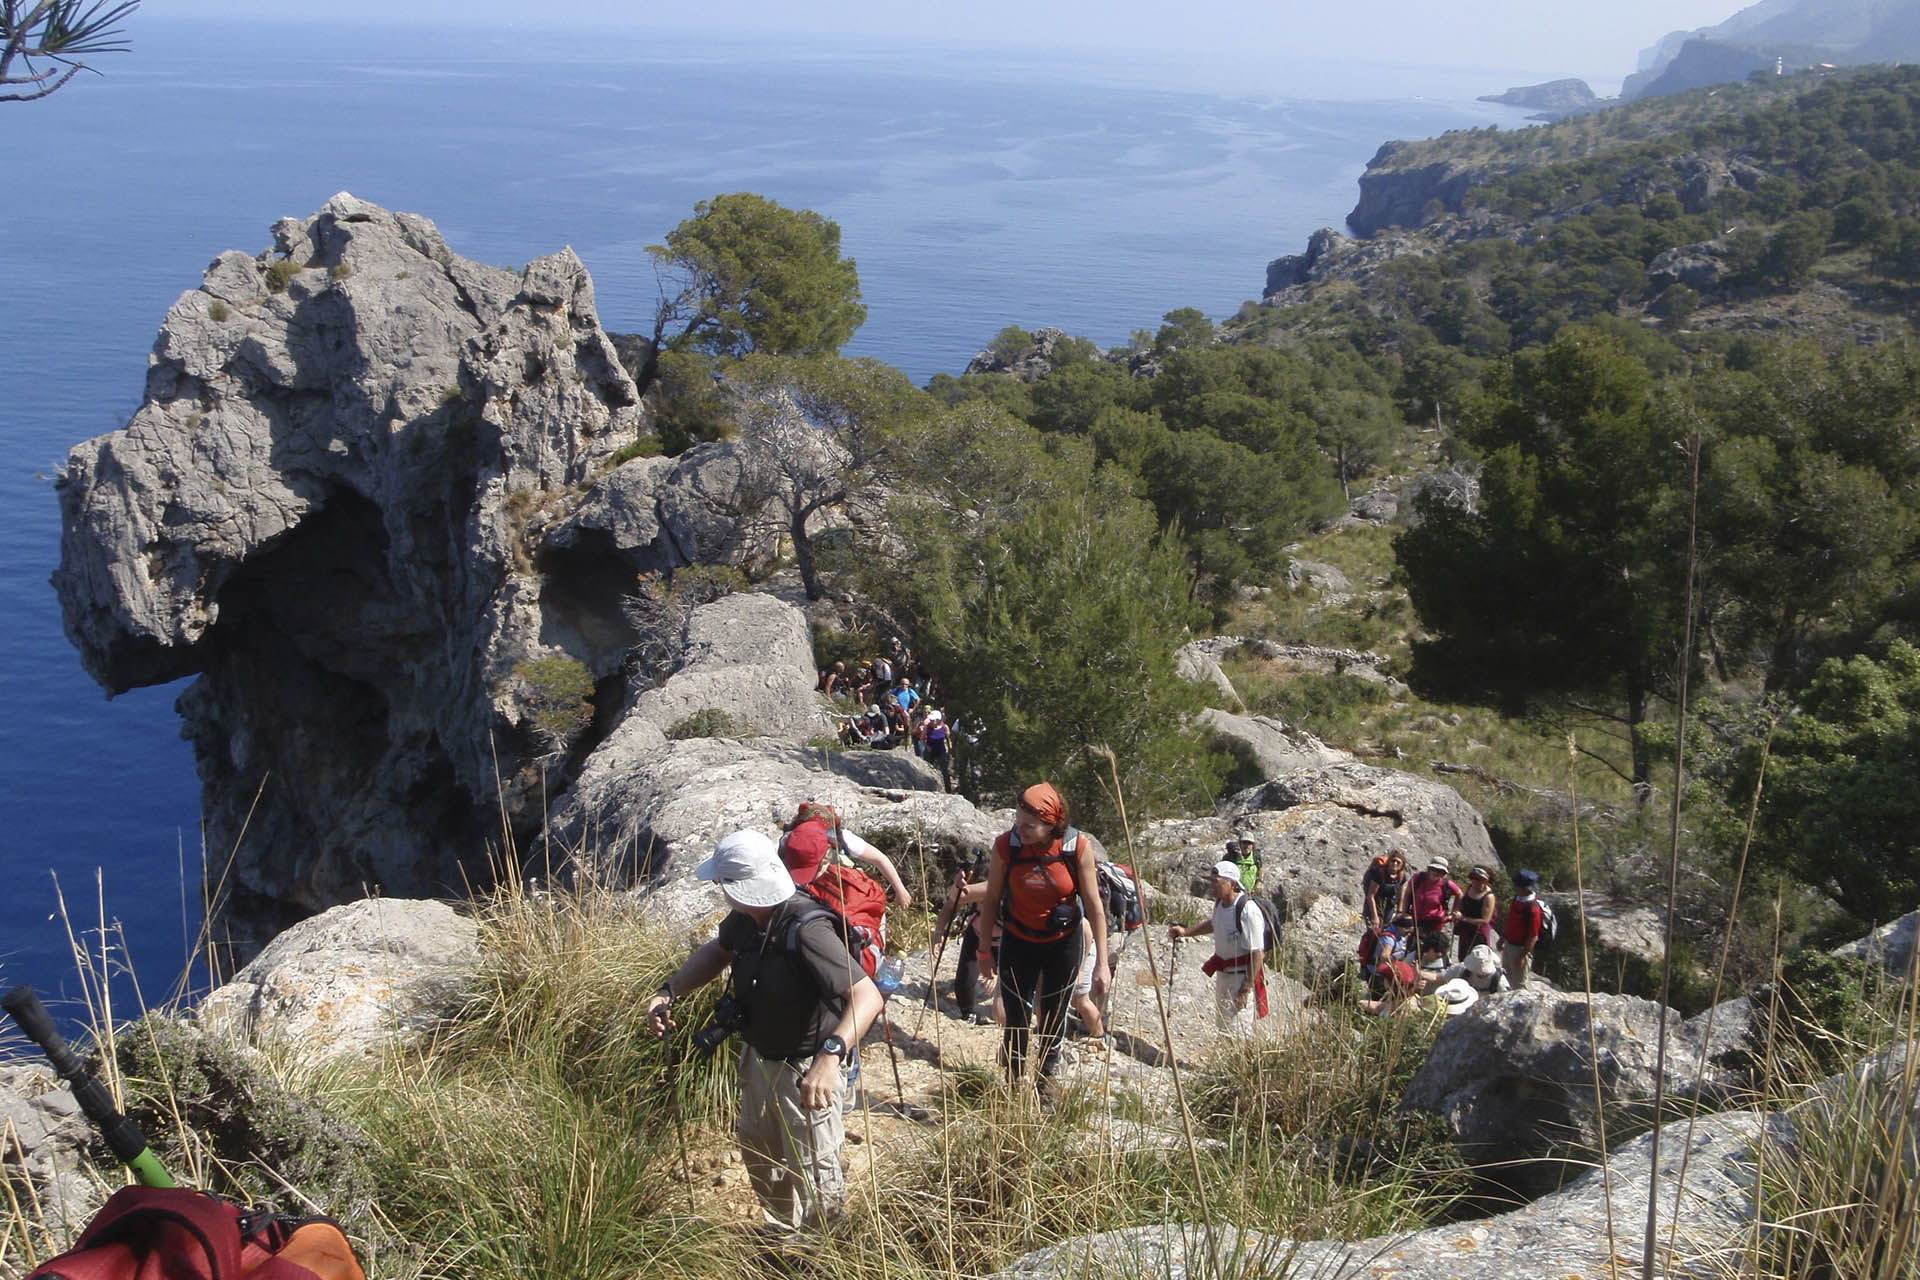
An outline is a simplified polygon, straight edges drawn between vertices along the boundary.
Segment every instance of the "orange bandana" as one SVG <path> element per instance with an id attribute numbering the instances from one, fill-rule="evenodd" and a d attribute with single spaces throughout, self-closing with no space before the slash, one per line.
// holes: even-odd
<path id="1" fill-rule="evenodd" d="M 1020 805 L 1049 824 L 1057 825 L 1063 820 L 1065 813 L 1065 802 L 1051 783 L 1042 782 L 1025 789 L 1020 798 Z"/>

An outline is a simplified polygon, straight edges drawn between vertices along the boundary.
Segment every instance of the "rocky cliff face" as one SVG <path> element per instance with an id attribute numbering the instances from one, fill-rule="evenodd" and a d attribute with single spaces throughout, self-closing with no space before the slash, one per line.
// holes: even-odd
<path id="1" fill-rule="evenodd" d="M 65 533 L 56 585 L 69 633 L 88 671 L 110 692 L 198 675 L 178 703 L 203 776 L 207 847 L 216 865 L 231 854 L 229 918 L 244 948 L 291 920 L 380 886 L 386 893 L 432 893 L 487 879 L 487 848 L 501 843 L 501 814 L 520 836 L 537 824 L 542 788 L 561 784 L 595 737 L 591 717 L 551 717 L 556 671 L 591 677 L 594 713 L 610 717 L 634 692 L 626 658 L 635 636 L 621 605 L 637 573 L 744 555 L 737 512 L 738 460 L 725 445 L 614 465 L 649 426 L 635 389 L 598 324 L 591 278 L 569 249 L 512 273 L 455 256 L 427 219 L 385 210 L 341 193 L 310 219 L 280 221 L 264 254 L 223 253 L 169 311 L 151 356 L 144 403 L 126 428 L 76 447 L 58 481 Z"/>

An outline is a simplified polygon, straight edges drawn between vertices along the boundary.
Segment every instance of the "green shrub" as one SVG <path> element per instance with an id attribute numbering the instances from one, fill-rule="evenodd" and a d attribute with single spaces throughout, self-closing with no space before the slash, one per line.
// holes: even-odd
<path id="1" fill-rule="evenodd" d="M 626 445 L 622 446 L 611 455 L 609 462 L 610 468 L 617 467 L 638 458 L 659 456 L 662 452 L 662 445 L 658 436 L 649 434 L 640 437 Z"/>
<path id="2" fill-rule="evenodd" d="M 266 270 L 266 281 L 269 291 L 277 294 L 285 292 L 290 282 L 302 268 L 290 258 L 281 258 L 271 263 Z"/>
<path id="3" fill-rule="evenodd" d="M 561 654 L 519 662 L 513 669 L 527 687 L 526 703 L 531 711 L 534 728 L 541 737 L 556 745 L 570 741 L 591 722 L 594 712 L 592 701 L 594 682 L 590 670 L 576 659 Z"/>
<path id="4" fill-rule="evenodd" d="M 349 264 L 339 263 L 332 266 L 329 270 L 329 280 L 337 282 L 351 278 L 354 269 Z"/>
<path id="5" fill-rule="evenodd" d="M 208 306 L 208 318 L 216 323 L 223 323 L 230 317 L 230 310 L 224 302 L 216 300 Z"/>
<path id="6" fill-rule="evenodd" d="M 705 708 L 686 717 L 669 728 L 665 736 L 672 740 L 684 740 L 698 738 L 741 738 L 753 735 L 754 728 L 721 708 Z"/>

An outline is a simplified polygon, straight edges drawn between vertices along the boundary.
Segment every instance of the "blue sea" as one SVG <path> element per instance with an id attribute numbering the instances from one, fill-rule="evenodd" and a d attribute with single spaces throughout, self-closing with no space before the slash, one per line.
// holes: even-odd
<path id="1" fill-rule="evenodd" d="M 167 308 L 222 250 L 264 250 L 277 217 L 310 214 L 338 190 L 434 219 L 456 253 L 510 267 L 571 244 L 592 271 L 607 328 L 645 330 L 657 288 L 645 250 L 707 197 L 745 189 L 834 218 L 859 269 L 870 318 L 848 350 L 899 364 L 918 381 L 961 369 L 1004 325 L 1055 325 L 1112 345 L 1185 305 L 1221 318 L 1260 293 L 1269 259 L 1300 250 L 1313 229 L 1342 224 L 1364 164 L 1383 140 L 1519 119 L 1470 97 L 1522 81 L 1525 72 L 1444 73 L 1317 65 L 1304 53 L 1254 69 L 960 51 L 719 44 L 629 37 L 166 22 L 138 15 L 132 47 L 45 101 L 0 108 L 0 416 L 8 448 L 0 476 L 0 776 L 6 825 L 0 855 L 0 987 L 26 981 L 69 1001 L 80 993 L 58 894 L 82 943 L 98 953 L 105 921 L 120 1012 L 133 1001 L 128 966 L 152 1003 L 182 974 L 199 921 L 198 778 L 172 706 L 183 686 L 137 690 L 107 702 L 65 639 L 48 576 L 58 563 L 58 506 L 50 480 L 72 444 L 122 425 L 139 404 L 148 349 Z"/>

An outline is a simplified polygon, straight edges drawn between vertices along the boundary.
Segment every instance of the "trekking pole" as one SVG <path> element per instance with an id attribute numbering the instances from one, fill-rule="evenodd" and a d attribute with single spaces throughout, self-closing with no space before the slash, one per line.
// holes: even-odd
<path id="1" fill-rule="evenodd" d="M 41 1048 L 60 1078 L 65 1080 L 81 1109 L 102 1133 L 114 1154 L 129 1167 L 139 1183 L 147 1187 L 170 1188 L 176 1186 L 147 1143 L 139 1128 L 116 1108 L 106 1089 L 89 1073 L 55 1028 L 54 1022 L 30 985 L 15 986 L 0 1001 L 0 1006 L 17 1023 L 25 1035 Z"/>
<path id="2" fill-rule="evenodd" d="M 907 1106 L 898 1066 L 897 1054 L 891 1031 L 890 1006 L 890 997 L 898 988 L 903 976 L 905 962 L 898 956 L 888 956 L 880 967 L 877 985 L 883 997 L 883 1006 L 881 1016 L 884 1040 L 888 1049 L 898 1104 L 904 1112 Z"/>
<path id="3" fill-rule="evenodd" d="M 676 1038 L 669 1031 L 664 1043 L 666 1085 L 670 1094 L 677 1142 L 683 1169 L 683 1176 L 690 1214 L 697 1213 L 692 1187 L 691 1166 L 686 1138 L 684 1110 L 680 1092 L 680 1054 Z"/>

